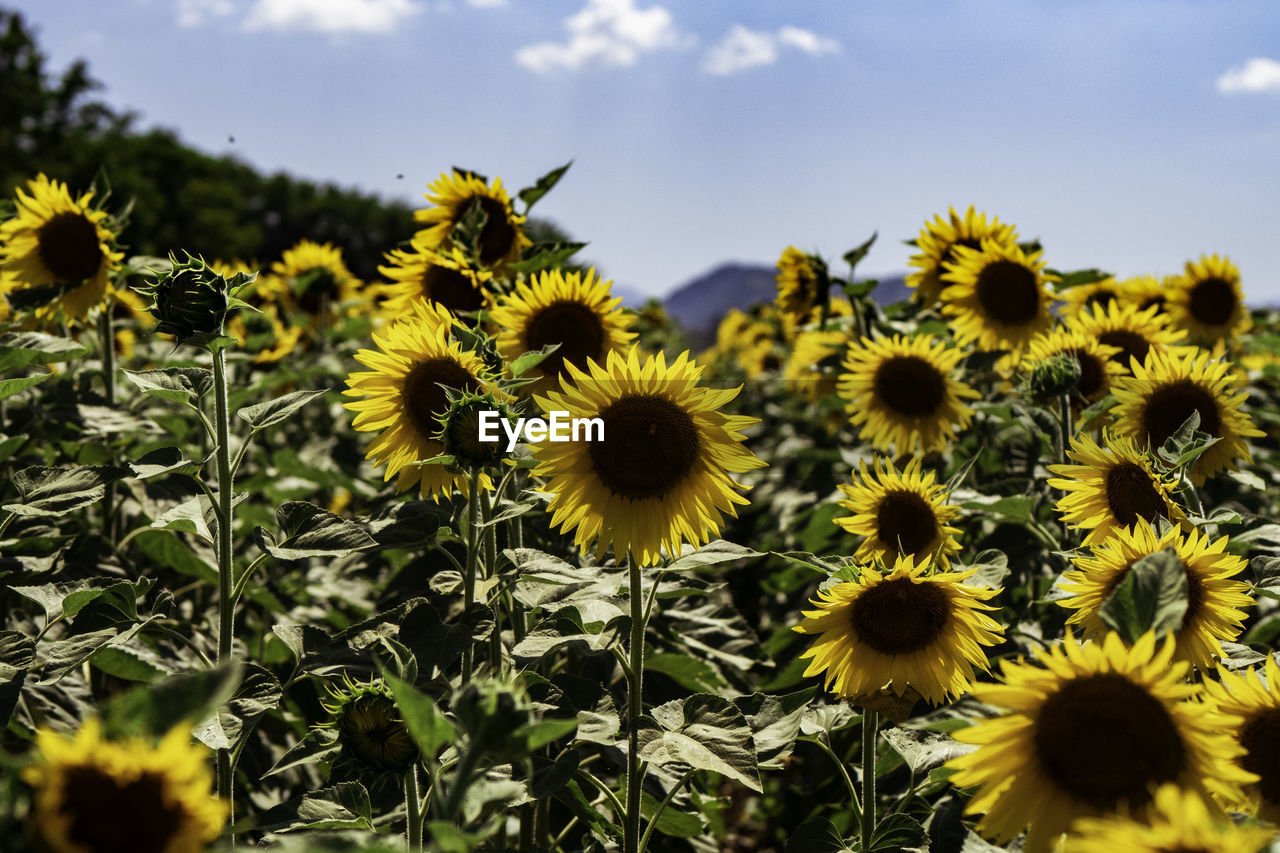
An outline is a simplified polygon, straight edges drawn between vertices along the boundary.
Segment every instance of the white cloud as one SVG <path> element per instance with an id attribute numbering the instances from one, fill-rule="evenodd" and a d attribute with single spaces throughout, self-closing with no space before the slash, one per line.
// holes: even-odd
<path id="1" fill-rule="evenodd" d="M 188 28 L 200 26 L 211 20 L 228 16 L 237 11 L 235 4 L 229 0 L 178 0 L 177 7 L 177 22 L 181 27 Z"/>
<path id="2" fill-rule="evenodd" d="M 493 8 L 502 7 L 507 5 L 507 0 L 467 0 L 467 4 L 474 7 L 483 8 Z"/>
<path id="3" fill-rule="evenodd" d="M 708 49 L 703 62 L 703 70 L 711 75 L 724 76 L 736 74 L 754 67 L 771 65 L 777 62 L 782 48 L 798 50 L 806 54 L 814 56 L 838 52 L 841 48 L 837 41 L 794 26 L 784 26 L 774 33 L 762 31 L 755 31 L 736 23 L 719 42 Z"/>
<path id="4" fill-rule="evenodd" d="M 690 40 L 676 28 L 671 13 L 660 5 L 638 10 L 632 0 L 588 0 L 586 7 L 564 21 L 570 36 L 566 43 L 546 42 L 525 46 L 515 53 L 517 63 L 537 73 L 546 73 L 557 68 L 575 70 L 589 65 L 606 66 L 633 66 L 641 54 L 684 46 Z"/>
<path id="5" fill-rule="evenodd" d="M 1216 80 L 1216 85 L 1219 92 L 1227 94 L 1242 93 L 1280 92 L 1280 62 L 1266 58 L 1252 58 L 1243 67 L 1230 69 Z"/>
<path id="6" fill-rule="evenodd" d="M 242 24 L 246 30 L 300 30 L 330 33 L 389 33 L 404 19 L 417 12 L 418 8 L 412 0 L 257 0 Z"/>

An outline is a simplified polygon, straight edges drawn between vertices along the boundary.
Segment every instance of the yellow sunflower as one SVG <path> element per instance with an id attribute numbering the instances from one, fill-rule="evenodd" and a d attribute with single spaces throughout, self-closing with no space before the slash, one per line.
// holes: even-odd
<path id="1" fill-rule="evenodd" d="M 1058 297 L 1063 303 L 1059 311 L 1064 318 L 1069 319 L 1086 309 L 1096 305 L 1105 308 L 1113 303 L 1124 301 L 1124 288 L 1112 276 L 1100 281 L 1068 288 L 1058 293 Z"/>
<path id="2" fill-rule="evenodd" d="M 283 252 L 281 260 L 272 263 L 271 272 L 277 282 L 266 283 L 265 292 L 277 294 L 280 301 L 290 313 L 301 313 L 317 319 L 324 312 L 336 313 L 340 304 L 349 302 L 360 295 L 361 283 L 346 266 L 340 248 L 328 242 L 320 244 L 305 239 Z"/>
<path id="3" fill-rule="evenodd" d="M 59 311 L 68 319 L 84 320 L 90 310 L 101 303 L 107 294 L 109 272 L 118 268 L 124 253 L 112 250 L 116 237 L 106 226 L 107 212 L 91 208 L 92 192 L 73 198 L 66 184 L 41 175 L 27 183 L 29 194 L 15 187 L 15 213 L 0 226 L 0 269 L 6 273 L 9 292 L 55 285 L 62 290 L 53 301 L 37 310 L 37 316 L 44 319 Z"/>
<path id="4" fill-rule="evenodd" d="M 1050 650 L 1035 652 L 1043 666 L 1022 662 L 1002 661 L 1002 684 L 976 684 L 972 691 L 977 700 L 1009 711 L 953 733 L 955 740 L 979 746 L 976 751 L 950 760 L 947 766 L 958 771 L 950 780 L 957 788 L 978 787 L 966 811 L 983 814 L 977 831 L 1004 844 L 1028 826 L 1027 853 L 1047 853 L 1076 818 L 1110 814 L 1126 808 L 1144 817 L 1151 803 L 1153 786 L 1169 782 L 1204 796 L 1239 797 L 1239 786 L 1252 778 L 1233 763 L 1240 751 L 1221 727 L 1222 718 L 1193 699 L 1200 688 L 1187 682 L 1188 663 L 1173 661 L 1174 643 L 1171 638 L 1158 647 L 1153 633 L 1148 633 L 1130 648 L 1113 632 L 1099 642 L 1082 645 L 1070 634 Z"/>
<path id="5" fill-rule="evenodd" d="M 1237 389 L 1243 379 L 1227 361 L 1211 359 L 1210 354 L 1188 348 L 1186 353 L 1151 351 L 1143 365 L 1133 363 L 1134 376 L 1119 379 L 1113 392 L 1119 404 L 1112 410 L 1118 434 L 1134 439 L 1138 446 L 1156 451 L 1172 436 L 1193 412 L 1200 412 L 1199 430 L 1219 439 L 1197 459 L 1191 472 L 1193 484 L 1200 485 L 1206 479 L 1225 469 L 1235 470 L 1235 460 L 1253 461 L 1245 439 L 1264 435 L 1242 409 L 1249 393 Z"/>
<path id="6" fill-rule="evenodd" d="M 201 853 L 219 834 L 230 812 L 227 804 L 212 795 L 213 775 L 208 765 L 209 751 L 192 744 L 189 727 L 179 724 L 155 746 L 141 740 L 108 741 L 102 738 L 98 720 L 90 718 L 72 738 L 42 729 L 36 732 L 37 761 L 23 770 L 23 779 L 35 789 L 32 823 L 46 848 L 54 853 L 92 853 L 96 851 L 156 851 L 160 853 Z"/>
<path id="7" fill-rule="evenodd" d="M 984 239 L 1007 245 L 1015 245 L 1017 236 L 1013 225 L 1001 224 L 995 216 L 988 223 L 986 213 L 978 213 L 971 205 L 962 218 L 954 208 L 950 208 L 947 220 L 936 214 L 933 222 L 927 222 L 914 243 L 919 251 L 910 258 L 909 265 L 918 269 L 907 276 L 905 284 L 915 290 L 916 298 L 927 307 L 937 302 L 943 290 L 953 282 L 945 266 L 956 260 L 955 247 L 960 246 L 975 250 L 979 250 Z"/>
<path id="8" fill-rule="evenodd" d="M 819 266 L 820 260 L 793 246 L 789 246 L 784 250 L 777 263 L 777 291 L 774 303 L 778 313 L 784 322 L 784 328 L 790 331 L 809 322 L 813 318 L 815 307 L 819 305 L 823 296 L 821 287 L 826 278 L 825 273 Z"/>
<path id="9" fill-rule="evenodd" d="M 1158 314 L 1166 314 L 1168 298 L 1177 283 L 1177 276 L 1167 276 L 1162 279 L 1152 275 L 1143 275 L 1120 281 L 1121 303 L 1134 305 L 1140 312 L 1155 306 Z"/>
<path id="10" fill-rule="evenodd" d="M 836 394 L 840 358 L 849 340 L 845 332 L 838 330 L 821 331 L 810 330 L 800 332 L 795 339 L 792 351 L 786 360 L 784 368 L 784 377 L 787 389 L 806 398 L 812 403 Z"/>
<path id="11" fill-rule="evenodd" d="M 566 411 L 570 418 L 599 419 L 601 436 L 588 426 L 581 440 L 535 444 L 536 474 L 547 478 L 552 526 L 575 531 L 575 544 L 584 548 L 594 541 L 600 558 L 611 541 L 618 556 L 628 551 L 645 566 L 661 560 L 661 549 L 678 556 L 684 542 L 698 546 L 720 532 L 724 515 L 736 516 L 736 506 L 748 504 L 731 475 L 766 465 L 745 447 L 742 430 L 757 422 L 755 418 L 721 414 L 721 410 L 740 390 L 698 387 L 702 371 L 684 352 L 668 366 L 662 353 L 640 360 L 634 346 L 625 357 L 615 350 L 609 352 L 604 367 L 589 360 L 586 372 L 568 362 L 569 377 L 561 377 L 562 390 L 533 398 L 543 411 Z"/>
<path id="12" fill-rule="evenodd" d="M 1088 531 L 1082 544 L 1094 545 L 1104 541 L 1115 529 L 1132 527 L 1140 519 L 1154 524 L 1156 518 L 1162 517 L 1176 524 L 1187 524 L 1185 513 L 1172 497 L 1177 481 L 1176 474 L 1161 475 L 1156 470 L 1150 457 L 1136 447 L 1132 440 L 1104 431 L 1102 445 L 1086 434 L 1072 437 L 1067 455 L 1075 464 L 1049 465 L 1048 470 L 1059 477 L 1048 481 L 1048 485 L 1068 493 L 1055 505 L 1064 522 L 1074 528 Z"/>
<path id="13" fill-rule="evenodd" d="M 381 287 L 382 309 L 388 317 L 395 318 L 407 312 L 412 302 L 424 300 L 437 303 L 455 314 L 479 311 L 486 303 L 485 283 L 493 277 L 491 271 L 474 268 L 462 252 L 456 248 L 435 250 L 415 243 L 410 250 L 394 249 L 386 253 L 387 265 L 378 268 L 381 273 L 391 279 L 392 283 Z"/>
<path id="14" fill-rule="evenodd" d="M 740 340 L 753 321 L 750 315 L 736 308 L 730 308 L 717 326 L 716 335 L 716 349 L 723 354 L 731 354 L 739 344 Z"/>
<path id="15" fill-rule="evenodd" d="M 519 282 L 512 293 L 500 298 L 491 315 L 491 320 L 500 330 L 497 339 L 498 352 L 508 364 L 527 352 L 535 352 L 555 343 L 559 347 L 531 370 L 530 377 L 539 380 L 524 388 L 539 393 L 556 388 L 558 379 L 566 375 L 566 363 L 585 370 L 589 359 L 603 364 L 609 352 L 624 350 L 637 336 L 627 329 L 635 322 L 635 316 L 620 310 L 621 299 L 611 296 L 611 282 L 601 280 L 593 268 L 585 272 L 563 272 L 557 269 L 536 274 L 529 283 Z"/>
<path id="16" fill-rule="evenodd" d="M 864 538 L 856 553 L 857 558 L 864 561 L 875 559 L 886 565 L 894 565 L 899 556 L 905 555 L 920 560 L 931 560 L 945 568 L 951 556 L 960 550 L 954 535 L 960 531 L 947 525 L 959 515 L 960 508 L 946 503 L 947 495 L 945 486 L 935 483 L 934 471 L 922 472 L 922 459 L 914 457 L 900 473 L 891 460 L 878 456 L 869 472 L 864 461 L 859 468 L 860 483 L 838 485 L 847 498 L 838 504 L 854 514 L 834 519 L 835 523 L 850 533 Z"/>
<path id="17" fill-rule="evenodd" d="M 1019 245 L 986 239 L 979 250 L 957 245 L 954 251 L 957 261 L 944 265 L 952 284 L 944 290 L 941 298 L 943 313 L 953 318 L 954 335 L 961 345 L 971 344 L 986 350 L 1009 350 L 1017 354 L 1036 336 L 1048 330 L 1053 322 L 1050 306 L 1053 298 L 1046 288 L 1046 282 L 1057 280 L 1043 272 L 1045 265 L 1038 250 L 1028 255 Z"/>
<path id="18" fill-rule="evenodd" d="M 1125 372 L 1113 359 L 1120 349 L 1099 342 L 1096 338 L 1086 334 L 1071 323 L 1054 329 L 1033 339 L 1029 344 L 1021 365 L 1023 371 L 1029 374 L 1038 365 L 1057 355 L 1067 355 L 1074 359 L 1080 367 L 1080 375 L 1074 389 L 1079 398 L 1073 401 L 1078 408 L 1101 399 L 1110 393 L 1113 381 Z"/>
<path id="19" fill-rule="evenodd" d="M 1211 664 L 1213 657 L 1224 655 L 1220 643 L 1234 641 L 1241 631 L 1246 614 L 1237 608 L 1252 606 L 1255 602 L 1247 593 L 1249 585 L 1237 579 L 1247 564 L 1243 559 L 1226 552 L 1228 540 L 1225 536 L 1211 543 L 1208 537 L 1193 530 L 1185 534 L 1177 528 L 1170 528 L 1162 536 L 1143 518 L 1130 528 L 1118 528 L 1087 557 L 1079 556 L 1072 560 L 1075 568 L 1064 573 L 1060 587 L 1072 597 L 1057 601 L 1059 605 L 1074 611 L 1067 623 L 1081 625 L 1087 637 L 1100 636 L 1108 631 L 1099 614 L 1103 604 L 1138 560 L 1170 548 L 1174 549 L 1182 563 L 1187 583 L 1187 608 L 1179 629 L 1173 633 L 1176 641 L 1175 657 L 1203 670 Z"/>
<path id="20" fill-rule="evenodd" d="M 770 338 L 756 338 L 736 351 L 736 362 L 748 379 L 757 379 L 768 374 L 775 374 L 785 366 L 787 355 L 782 343 Z"/>
<path id="21" fill-rule="evenodd" d="M 1209 704 L 1225 718 L 1225 727 L 1244 751 L 1238 762 L 1242 768 L 1256 776 L 1258 780 L 1244 787 L 1242 799 L 1227 802 L 1229 806 L 1246 810 L 1272 823 L 1280 822 L 1280 669 L 1273 654 L 1267 656 L 1264 680 L 1262 667 L 1243 673 L 1233 673 L 1218 667 L 1219 683 L 1207 680 L 1205 687 Z"/>
<path id="22" fill-rule="evenodd" d="M 1227 257 L 1214 254 L 1201 256 L 1198 260 L 1186 262 L 1182 276 L 1176 278 L 1168 298 L 1168 308 L 1174 325 L 1187 331 L 1191 343 L 1207 347 L 1223 342 L 1230 342 L 1251 327 L 1251 317 L 1245 306 L 1239 270 Z"/>
<path id="23" fill-rule="evenodd" d="M 387 464 L 384 480 L 397 476 L 397 490 L 405 491 L 417 485 L 422 499 L 448 497 L 455 488 L 465 496 L 469 493 L 467 477 L 440 464 L 414 465 L 443 454 L 440 419 L 448 410 L 448 402 L 443 386 L 463 391 L 482 391 L 504 400 L 509 399 L 492 381 L 481 359 L 451 339 L 451 330 L 456 321 L 446 309 L 434 303 L 417 302 L 408 316 L 373 334 L 377 350 L 361 349 L 355 358 L 371 371 L 350 373 L 344 395 L 364 399 L 343 403 L 346 408 L 357 413 L 352 426 L 359 431 L 382 431 L 365 454 L 375 465 Z M 481 475 L 481 488 L 492 489 L 487 475 Z"/>
<path id="24" fill-rule="evenodd" d="M 868 338 L 850 345 L 844 365 L 847 371 L 839 379 L 838 392 L 848 403 L 847 409 L 853 427 L 861 426 L 860 436 L 880 451 L 894 447 L 899 454 L 942 449 L 954 435 L 968 425 L 973 413 L 962 399 L 979 397 L 979 393 L 951 376 L 963 354 L 928 335 L 919 334 L 911 338 L 896 336 L 874 340 Z"/>
<path id="25" fill-rule="evenodd" d="M 523 250 L 533 243 L 522 230 L 527 217 L 514 214 L 511 200 L 503 186 L 500 178 L 495 178 L 490 186 L 474 175 L 456 172 L 442 175 L 428 186 L 426 197 L 433 207 L 415 211 L 415 221 L 427 226 L 415 235 L 414 240 L 430 248 L 450 246 L 454 229 L 477 204 L 485 219 L 477 239 L 478 260 L 482 266 L 492 267 L 518 260 Z"/>
<path id="26" fill-rule="evenodd" d="M 1120 349 L 1111 358 L 1127 373 L 1132 373 L 1131 360 L 1136 359 L 1140 365 L 1152 350 L 1163 352 L 1176 349 L 1181 352 L 1184 347 L 1186 332 L 1169 326 L 1169 318 L 1154 305 L 1143 309 L 1128 303 L 1119 304 L 1113 303 L 1107 306 L 1095 305 L 1082 311 L 1073 318 L 1073 328 L 1105 345 Z"/>
<path id="27" fill-rule="evenodd" d="M 935 706 L 967 692 L 973 682 L 975 668 L 986 670 L 988 665 L 982 646 L 993 646 L 1002 641 L 1003 628 L 983 611 L 997 609 L 985 602 L 999 592 L 965 583 L 976 569 L 965 572 L 931 572 L 928 558 L 917 563 L 909 556 L 900 556 L 891 570 L 881 565 L 864 567 L 858 579 L 822 589 L 811 603 L 819 609 L 803 612 L 804 621 L 792 629 L 799 633 L 819 636 L 800 657 L 811 659 L 805 677 L 824 672 L 827 691 L 853 700 L 887 688 L 900 697 L 910 688 Z"/>
<path id="28" fill-rule="evenodd" d="M 1157 789 L 1145 820 L 1120 815 L 1104 818 L 1082 818 L 1073 824 L 1062 853 L 1200 853 L 1256 853 L 1266 847 L 1274 835 L 1273 830 L 1255 825 L 1234 824 L 1208 805 L 1196 794 L 1180 790 L 1175 784 L 1165 784 Z"/>

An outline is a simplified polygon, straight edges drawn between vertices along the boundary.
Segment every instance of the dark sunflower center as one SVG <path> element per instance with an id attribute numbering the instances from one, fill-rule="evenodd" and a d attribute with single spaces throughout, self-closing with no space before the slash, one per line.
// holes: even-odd
<path id="1" fill-rule="evenodd" d="M 588 453 L 595 473 L 602 483 L 616 495 L 633 500 L 663 497 L 685 480 L 697 462 L 701 445 L 697 427 L 690 415 L 677 404 L 657 395 L 638 395 L 621 398 L 611 403 L 598 414 L 604 425 L 603 440 L 588 443 Z"/>
<path id="2" fill-rule="evenodd" d="M 950 280 L 941 277 L 949 275 L 945 265 L 955 263 L 956 259 L 955 246 L 963 246 L 976 251 L 980 249 L 980 241 L 970 238 L 962 238 L 947 246 L 940 258 L 937 270 L 941 285 L 945 287 L 951 284 Z"/>
<path id="3" fill-rule="evenodd" d="M 1112 355 L 1110 360 L 1121 364 L 1126 370 L 1130 370 L 1130 358 L 1136 358 L 1139 364 L 1143 363 L 1150 349 L 1150 343 L 1142 335 L 1126 330 L 1109 330 L 1098 335 L 1099 341 L 1105 345 L 1119 348 L 1120 352 Z"/>
<path id="4" fill-rule="evenodd" d="M 880 503 L 877 512 L 877 530 L 879 538 L 888 545 L 898 548 L 901 553 L 920 556 L 935 542 L 938 528 L 936 517 L 929 503 L 917 493 L 908 491 L 894 491 L 887 493 Z"/>
<path id="5" fill-rule="evenodd" d="M 1207 593 L 1204 582 L 1200 576 L 1186 567 L 1184 562 L 1184 571 L 1187 583 L 1187 607 L 1179 627 L 1179 631 L 1186 628 L 1197 620 L 1202 611 Z"/>
<path id="6" fill-rule="evenodd" d="M 390 702 L 380 697 L 361 697 L 353 702 L 344 715 L 342 728 L 349 745 L 358 758 L 370 764 L 387 767 L 401 766 L 414 756 L 414 746 L 404 724 L 395 718 L 395 708 Z"/>
<path id="7" fill-rule="evenodd" d="M 1217 405 L 1211 393 L 1190 380 L 1181 380 L 1160 387 L 1151 394 L 1143 413 L 1142 426 L 1149 438 L 1151 448 L 1159 448 L 1197 410 L 1200 415 L 1199 430 L 1212 436 L 1218 436 L 1222 427 Z"/>
<path id="8" fill-rule="evenodd" d="M 886 359 L 876 370 L 873 384 L 876 397 L 895 412 L 905 416 L 920 416 L 932 414 L 944 403 L 946 389 L 944 375 L 934 366 L 918 356 L 897 356 Z"/>
<path id="9" fill-rule="evenodd" d="M 1161 313 L 1165 311 L 1166 299 L 1164 296 L 1153 296 L 1145 299 L 1140 303 L 1140 309 L 1144 311 L 1154 306 L 1157 308 L 1157 313 Z"/>
<path id="10" fill-rule="evenodd" d="M 1106 500 L 1113 515 L 1124 527 L 1132 526 L 1140 518 L 1150 522 L 1167 513 L 1166 503 L 1155 486 L 1150 475 L 1138 464 L 1125 461 L 1111 468 L 1107 473 L 1105 479 Z"/>
<path id="11" fill-rule="evenodd" d="M 776 371 L 782 367 L 782 361 L 775 353 L 768 353 L 763 359 L 761 363 L 762 369 L 766 371 Z"/>
<path id="12" fill-rule="evenodd" d="M 1091 399 L 1103 389 L 1106 375 L 1104 366 L 1096 356 L 1081 350 L 1075 350 L 1071 353 L 1075 358 L 1081 370 L 1080 376 L 1076 383 L 1076 390 L 1087 399 Z"/>
<path id="13" fill-rule="evenodd" d="M 324 267 L 314 267 L 295 277 L 295 285 L 299 290 L 298 305 L 301 310 L 310 315 L 317 316 L 325 309 L 326 300 L 336 297 L 338 293 L 337 279 L 332 270 Z"/>
<path id="14" fill-rule="evenodd" d="M 1240 762 L 1244 768 L 1260 777 L 1259 787 L 1262 797 L 1270 804 L 1280 803 L 1280 709 L 1271 708 L 1264 710 L 1245 724 L 1240 735 L 1240 742 L 1246 753 Z"/>
<path id="15" fill-rule="evenodd" d="M 103 255 L 94 224 L 80 213 L 64 212 L 53 216 L 39 228 L 37 235 L 38 254 L 42 262 L 59 283 L 79 283 L 96 275 L 102 263 Z"/>
<path id="16" fill-rule="evenodd" d="M 1033 739 L 1036 756 L 1045 774 L 1066 794 L 1102 810 L 1114 810 L 1123 800 L 1137 807 L 1150 801 L 1149 785 L 1175 781 L 1185 766 L 1185 745 L 1172 718 L 1160 702 L 1124 676 L 1113 673 L 1079 677 L 1062 685 L 1058 691 L 1046 699 L 1035 720 Z"/>
<path id="17" fill-rule="evenodd" d="M 472 280 L 462 272 L 444 265 L 430 264 L 424 273 L 421 284 L 423 296 L 427 299 L 437 303 L 455 313 L 477 311 L 484 305 L 480 290 L 474 286 Z"/>
<path id="18" fill-rule="evenodd" d="M 564 300 L 555 302 L 538 311 L 528 322 L 524 335 L 525 349 L 535 351 L 552 344 L 559 344 L 559 348 L 539 364 L 539 369 L 545 376 L 556 376 L 563 372 L 566 361 L 581 369 L 585 369 L 588 357 L 599 362 L 603 354 L 605 335 L 604 326 L 597 314 L 587 306 L 575 301 Z"/>
<path id="19" fill-rule="evenodd" d="M 1027 324 L 1036 318 L 1040 308 L 1040 296 L 1035 274 L 1022 264 L 1006 260 L 999 260 L 986 265 L 979 274 L 976 286 L 976 294 L 983 311 L 990 318 L 1003 325 L 1018 326 Z"/>
<path id="20" fill-rule="evenodd" d="M 1096 290 L 1088 295 L 1084 301 L 1083 306 L 1090 306 L 1097 305 L 1106 308 L 1118 300 L 1116 294 L 1109 290 Z"/>
<path id="21" fill-rule="evenodd" d="M 880 653 L 888 655 L 909 654 L 924 648 L 936 641 L 951 617 L 951 602 L 947 594 L 935 583 L 914 583 L 907 577 L 882 582 L 865 590 L 852 604 L 850 614 L 852 627 L 859 641 Z"/>
<path id="22" fill-rule="evenodd" d="M 479 237 L 479 260 L 486 265 L 490 265 L 506 257 L 516 243 L 517 233 L 508 216 L 507 207 L 498 200 L 485 196 L 480 196 L 475 199 L 487 218 Z"/>
<path id="23" fill-rule="evenodd" d="M 144 772 L 137 778 L 126 782 L 112 777 L 90 765 L 68 768 L 61 811 L 70 821 L 69 839 L 94 853 L 164 853 L 169 843 L 180 832 L 186 812 L 166 794 L 164 777 L 153 771 Z"/>
<path id="24" fill-rule="evenodd" d="M 1234 289 L 1228 281 L 1215 277 L 1198 282 L 1191 290 L 1189 302 L 1190 313 L 1197 321 L 1209 325 L 1224 325 L 1229 321 L 1237 306 L 1237 300 Z"/>
<path id="25" fill-rule="evenodd" d="M 460 390 L 475 391 L 480 385 L 473 375 L 452 358 L 434 358 L 416 365 L 406 377 L 402 393 L 404 406 L 412 424 L 422 438 L 430 439 L 440 431 L 440 419 L 447 412 L 449 405 L 448 399 L 441 385 Z"/>

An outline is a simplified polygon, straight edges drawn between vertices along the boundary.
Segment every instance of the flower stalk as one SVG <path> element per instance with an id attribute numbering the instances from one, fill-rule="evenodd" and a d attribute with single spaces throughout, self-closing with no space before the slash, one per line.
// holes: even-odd
<path id="1" fill-rule="evenodd" d="M 629 595 L 631 614 L 630 660 L 628 676 L 628 727 L 627 780 L 624 837 L 624 853 L 640 853 L 640 835 L 642 792 L 642 781 L 645 768 L 639 757 L 639 720 L 643 712 L 642 694 L 643 684 L 645 617 L 641 568 L 634 555 L 628 552 Z"/>

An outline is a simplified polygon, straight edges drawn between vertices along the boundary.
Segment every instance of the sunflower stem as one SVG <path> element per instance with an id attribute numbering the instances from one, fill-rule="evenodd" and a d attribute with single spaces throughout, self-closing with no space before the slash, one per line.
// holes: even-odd
<path id="1" fill-rule="evenodd" d="M 878 730 L 878 713 L 869 709 L 864 709 L 862 724 L 862 801 L 861 828 L 862 850 L 869 850 L 876 822 L 875 761 Z"/>
<path id="2" fill-rule="evenodd" d="M 467 546 L 465 570 L 463 574 L 464 594 L 464 615 L 474 602 L 476 573 L 480 546 L 478 521 L 480 501 L 480 468 L 472 468 L 469 475 L 467 526 Z M 472 677 L 474 665 L 474 645 L 469 643 L 464 650 L 463 659 L 462 684 L 468 684 Z"/>
<path id="3" fill-rule="evenodd" d="M 526 617 L 523 607 L 513 594 L 510 599 L 511 603 L 511 614 L 514 636 L 517 643 L 524 639 L 527 630 Z M 516 515 L 508 520 L 508 546 L 513 549 L 523 549 L 523 538 L 522 515 Z M 510 498 L 513 502 L 518 502 L 521 490 L 520 473 L 518 468 L 510 478 L 509 482 L 511 491 Z"/>
<path id="4" fill-rule="evenodd" d="M 480 493 L 480 505 L 483 524 L 484 552 L 484 566 L 486 578 L 495 578 L 497 574 L 497 526 L 491 523 L 493 512 L 492 501 L 487 490 Z M 490 660 L 492 671 L 495 675 L 500 671 L 502 662 L 501 627 L 501 602 L 499 598 L 493 609 L 495 621 L 490 640 Z"/>
<path id="5" fill-rule="evenodd" d="M 1189 498 L 1193 510 L 1198 517 L 1203 518 L 1205 513 L 1202 499 L 1192 482 L 1189 473 L 1189 469 L 1192 463 L 1190 463 L 1179 470 L 1179 476 L 1181 483 L 1182 490 Z"/>
<path id="6" fill-rule="evenodd" d="M 814 743 L 822 749 L 833 761 L 844 783 L 850 799 L 850 804 L 854 813 L 854 818 L 860 825 L 862 810 L 860 797 L 857 788 L 849 774 L 843 759 L 835 753 L 829 742 L 829 734 L 825 732 L 821 736 L 815 739 Z"/>
<path id="7" fill-rule="evenodd" d="M 416 760 L 411 765 L 406 772 L 404 782 L 407 817 L 406 837 L 408 853 L 420 853 L 423 849 L 423 828 L 422 797 L 419 785 L 417 766 Z"/>
<path id="8" fill-rule="evenodd" d="M 114 408 L 117 401 L 116 374 L 113 323 L 109 305 L 104 304 L 99 311 L 98 322 L 98 329 L 100 337 L 100 355 L 105 397 L 108 407 Z M 102 505 L 103 509 L 103 529 L 105 537 L 111 541 L 115 540 L 114 520 L 117 497 L 117 483 L 113 481 L 106 484 Z"/>
<path id="9" fill-rule="evenodd" d="M 1064 394 L 1060 399 L 1062 440 L 1061 441 L 1059 462 L 1063 465 L 1067 464 L 1067 452 L 1073 431 L 1070 395 Z"/>
<path id="10" fill-rule="evenodd" d="M 628 681 L 628 732 L 626 808 L 624 834 L 624 853 L 640 853 L 640 835 L 643 769 L 639 755 L 639 720 L 643 712 L 642 694 L 643 680 L 645 618 L 641 568 L 633 554 L 628 550 L 629 599 L 631 612 L 630 669 Z"/>
<path id="11" fill-rule="evenodd" d="M 231 470 L 228 389 L 224 348 L 218 347 L 213 353 L 213 366 L 215 399 L 217 490 L 220 509 L 217 527 L 217 551 L 219 582 L 219 639 L 217 660 L 219 664 L 225 663 L 232 655 L 234 625 L 233 570 L 233 476 Z M 222 749 L 217 752 L 217 779 L 218 795 L 226 801 L 234 818 L 233 803 L 233 772 L 230 750 Z"/>

